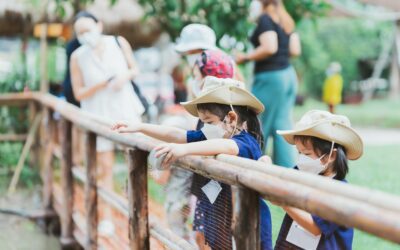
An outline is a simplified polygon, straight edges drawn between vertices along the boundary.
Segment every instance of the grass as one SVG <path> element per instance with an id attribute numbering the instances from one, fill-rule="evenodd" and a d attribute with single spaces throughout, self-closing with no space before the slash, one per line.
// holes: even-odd
<path id="1" fill-rule="evenodd" d="M 367 102 L 359 104 L 342 104 L 337 106 L 336 113 L 348 116 L 352 124 L 359 127 L 369 127 L 392 128 L 400 128 L 400 98 L 398 99 L 379 99 L 371 100 Z M 316 109 L 327 110 L 327 107 L 324 103 L 308 98 L 303 106 L 296 106 L 294 110 L 294 120 L 298 121 L 301 116 L 309 110 Z"/>

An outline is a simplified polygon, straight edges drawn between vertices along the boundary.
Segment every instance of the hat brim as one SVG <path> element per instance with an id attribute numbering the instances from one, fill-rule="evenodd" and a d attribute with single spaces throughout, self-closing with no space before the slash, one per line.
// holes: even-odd
<path id="1" fill-rule="evenodd" d="M 361 138 L 356 131 L 355 131 L 350 127 L 337 123 L 333 123 L 328 121 L 324 121 L 304 128 L 291 130 L 277 130 L 277 134 L 282 135 L 287 142 L 294 145 L 295 143 L 294 136 L 311 136 L 319 138 L 325 140 L 334 142 L 341 145 L 345 148 L 348 159 L 353 160 L 360 158 L 363 153 L 363 142 Z"/>
<path id="2" fill-rule="evenodd" d="M 246 106 L 255 111 L 256 115 L 264 111 L 264 105 L 253 95 L 246 90 L 238 87 L 230 86 L 222 86 L 205 93 L 199 96 L 191 101 L 185 102 L 181 102 L 181 105 L 192 115 L 198 117 L 198 112 L 197 105 L 204 103 L 216 103 L 228 105 Z"/>
<path id="3" fill-rule="evenodd" d="M 197 43 L 198 42 L 194 43 L 179 43 L 175 45 L 175 50 L 179 53 L 184 53 L 193 50 L 203 49 L 204 50 L 215 49 L 218 47 L 214 46 L 210 46 L 206 44 L 202 43 Z"/>

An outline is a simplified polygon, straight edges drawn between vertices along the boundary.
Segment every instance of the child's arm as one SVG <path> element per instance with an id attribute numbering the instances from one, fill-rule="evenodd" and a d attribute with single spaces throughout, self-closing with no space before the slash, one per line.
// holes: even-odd
<path id="1" fill-rule="evenodd" d="M 187 131 L 179 128 L 160 125 L 149 124 L 147 123 L 128 124 L 123 122 L 119 122 L 114 124 L 111 129 L 116 131 L 120 133 L 133 133 L 140 132 L 149 136 L 163 141 L 177 143 L 186 143 L 187 139 L 186 137 Z"/>
<path id="2" fill-rule="evenodd" d="M 156 148 L 157 152 L 155 157 L 158 157 L 164 154 L 166 155 L 163 161 L 162 166 L 168 166 L 178 158 L 188 155 L 195 155 L 210 156 L 219 154 L 223 154 L 238 155 L 239 151 L 238 144 L 237 146 L 236 142 L 230 139 L 212 139 L 203 141 L 190 143 L 186 144 L 173 144 L 173 143 L 161 145 Z"/>
<path id="3" fill-rule="evenodd" d="M 286 206 L 281 207 L 286 211 L 288 215 L 302 227 L 311 233 L 317 236 L 321 234 L 321 230 L 320 229 L 314 221 L 310 213 L 307 212 L 297 208 Z"/>

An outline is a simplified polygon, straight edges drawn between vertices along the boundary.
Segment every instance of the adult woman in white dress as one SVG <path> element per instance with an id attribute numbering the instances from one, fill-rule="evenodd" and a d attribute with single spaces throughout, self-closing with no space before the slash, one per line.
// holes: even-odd
<path id="1" fill-rule="evenodd" d="M 131 80 L 137 75 L 137 69 L 129 43 L 122 37 L 107 36 L 102 34 L 102 23 L 86 15 L 80 16 L 78 13 L 74 26 L 77 37 L 82 46 L 72 53 L 70 65 L 72 85 L 75 98 L 81 102 L 81 108 L 85 111 L 97 116 L 100 119 L 112 122 L 116 120 L 125 120 L 133 122 L 139 122 L 144 109 L 131 84 Z M 98 181 L 101 186 L 108 189 L 113 189 L 112 172 L 112 168 L 114 161 L 114 146 L 112 142 L 103 138 L 97 137 L 97 145 Z"/>

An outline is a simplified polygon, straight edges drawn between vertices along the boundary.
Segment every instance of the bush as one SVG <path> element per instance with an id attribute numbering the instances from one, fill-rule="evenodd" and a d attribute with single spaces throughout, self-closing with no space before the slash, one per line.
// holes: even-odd
<path id="1" fill-rule="evenodd" d="M 361 80 L 361 75 L 358 68 L 358 64 L 359 60 L 376 59 L 380 54 L 383 43 L 388 41 L 380 38 L 393 31 L 393 25 L 389 23 L 375 22 L 363 20 L 332 18 L 323 18 L 315 22 L 308 20 L 304 20 L 300 22 L 297 29 L 301 36 L 303 53 L 300 58 L 296 59 L 294 63 L 301 81 L 303 85 L 301 89 L 302 92 L 316 97 L 320 97 L 326 69 L 331 61 L 337 61 L 341 63 L 343 68 L 342 73 L 344 80 L 344 93 L 350 92 L 350 83 L 355 80 Z"/>

